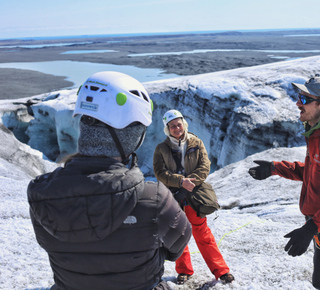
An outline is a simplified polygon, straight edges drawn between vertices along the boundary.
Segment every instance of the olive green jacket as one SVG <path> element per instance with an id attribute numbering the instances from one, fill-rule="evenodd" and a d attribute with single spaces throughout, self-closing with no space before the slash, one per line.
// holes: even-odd
<path id="1" fill-rule="evenodd" d="M 189 132 L 187 140 L 187 148 L 186 153 L 184 157 L 185 165 L 185 176 L 176 173 L 177 171 L 177 166 L 172 154 L 173 145 L 168 136 L 163 143 L 158 144 L 155 150 L 153 160 L 153 165 L 154 173 L 156 178 L 163 183 L 168 187 L 172 187 L 179 188 L 181 187 L 182 178 L 186 177 L 191 178 L 196 178 L 195 182 L 196 186 L 200 185 L 207 177 L 210 171 L 210 161 L 206 150 L 202 140 L 195 135 Z"/>

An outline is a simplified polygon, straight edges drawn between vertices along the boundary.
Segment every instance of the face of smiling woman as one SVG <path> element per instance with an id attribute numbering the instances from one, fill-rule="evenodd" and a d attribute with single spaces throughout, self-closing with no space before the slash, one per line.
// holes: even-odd
<path id="1" fill-rule="evenodd" d="M 296 104 L 298 107 L 300 111 L 300 121 L 304 122 L 308 122 L 308 124 L 312 127 L 318 123 L 320 119 L 320 105 L 318 101 L 314 101 L 308 104 L 303 105 L 300 100 L 299 98 Z M 317 100 L 318 98 L 305 92 L 301 91 L 300 94 L 311 98 Z"/>
<path id="2" fill-rule="evenodd" d="M 179 140 L 180 138 L 183 139 L 185 131 L 183 125 L 182 119 L 180 117 L 169 122 L 168 124 L 170 135 Z"/>

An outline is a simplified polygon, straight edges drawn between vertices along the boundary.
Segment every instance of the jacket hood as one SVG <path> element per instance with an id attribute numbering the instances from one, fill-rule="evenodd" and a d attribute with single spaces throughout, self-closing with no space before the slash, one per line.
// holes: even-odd
<path id="1" fill-rule="evenodd" d="M 50 173 L 42 175 L 31 181 L 28 187 L 28 199 L 30 206 L 30 214 L 35 221 L 41 224 L 46 231 L 59 240 L 65 242 L 80 243 L 97 241 L 105 238 L 117 229 L 126 220 L 137 203 L 140 195 L 142 194 L 144 187 L 144 178 L 142 173 L 136 165 L 131 169 L 126 168 L 123 164 L 114 159 L 109 158 L 77 157 L 66 164 L 64 168 L 61 167 Z"/>

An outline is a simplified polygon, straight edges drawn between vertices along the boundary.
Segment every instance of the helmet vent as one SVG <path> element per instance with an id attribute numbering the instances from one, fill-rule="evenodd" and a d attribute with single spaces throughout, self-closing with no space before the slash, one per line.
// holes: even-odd
<path id="1" fill-rule="evenodd" d="M 144 99 L 148 102 L 149 102 L 148 98 L 146 96 L 142 91 L 141 93 Z"/>
<path id="2" fill-rule="evenodd" d="M 103 89 L 99 92 L 107 92 L 107 90 L 105 89 Z"/>
<path id="3" fill-rule="evenodd" d="M 142 96 L 145 101 L 149 102 L 148 97 L 147 99 L 146 95 L 142 92 L 141 91 L 139 95 L 139 91 L 135 90 L 132 90 L 129 92 L 139 97 L 141 97 Z"/>
<path id="4" fill-rule="evenodd" d="M 99 89 L 99 87 L 93 86 L 92 86 L 89 88 L 93 91 L 98 91 Z"/>
<path id="5" fill-rule="evenodd" d="M 131 93 L 139 97 L 140 97 L 139 92 L 135 90 L 131 90 L 130 93 Z"/>

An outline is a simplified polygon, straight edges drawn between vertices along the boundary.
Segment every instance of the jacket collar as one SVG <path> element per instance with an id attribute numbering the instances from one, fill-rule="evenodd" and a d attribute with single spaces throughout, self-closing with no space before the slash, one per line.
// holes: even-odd
<path id="1" fill-rule="evenodd" d="M 311 128 L 309 124 L 306 122 L 304 122 L 304 125 L 306 132 L 305 132 L 301 134 L 308 138 L 309 137 L 310 137 L 315 130 L 320 129 L 320 122 L 319 120 L 318 124 L 317 124 Z"/>
<path id="2" fill-rule="evenodd" d="M 197 145 L 197 141 L 198 137 L 194 134 L 190 132 L 188 132 L 186 141 L 187 143 L 187 151 L 192 147 L 193 147 Z M 166 144 L 170 147 L 168 148 L 174 148 L 173 143 L 169 137 L 167 137 L 164 142 Z"/>
<path id="3" fill-rule="evenodd" d="M 84 173 L 96 173 L 102 171 L 115 170 L 113 169 L 125 168 L 125 165 L 115 159 L 107 157 L 92 157 L 77 155 L 79 156 L 74 157 L 68 162 L 66 163 L 65 167 L 76 171 L 80 171 Z"/>
<path id="4" fill-rule="evenodd" d="M 171 135 L 167 137 L 169 138 L 171 143 L 172 143 L 173 147 L 177 147 L 177 148 L 184 144 L 186 143 L 184 142 L 187 142 L 188 137 L 189 139 L 188 132 L 186 129 L 185 132 L 184 138 L 180 140 L 180 141 L 175 138 L 172 136 Z"/>

